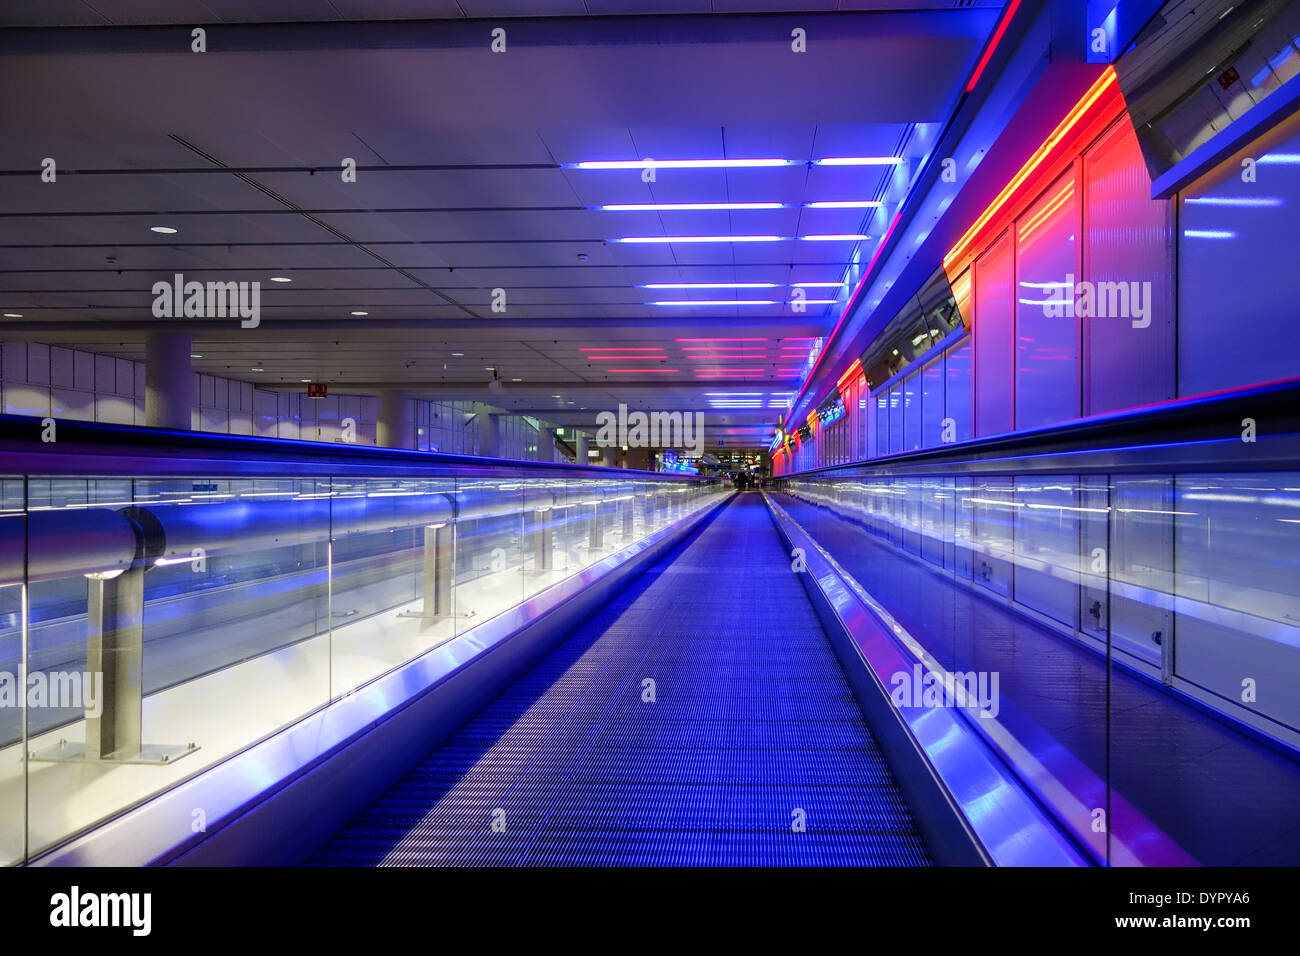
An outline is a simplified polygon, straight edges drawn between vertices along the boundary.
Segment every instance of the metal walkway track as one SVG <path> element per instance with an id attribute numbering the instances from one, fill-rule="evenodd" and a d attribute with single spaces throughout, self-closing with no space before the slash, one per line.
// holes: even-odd
<path id="1" fill-rule="evenodd" d="M 308 865 L 929 865 L 926 849 L 758 495 L 742 493 L 448 740 L 316 853 Z"/>

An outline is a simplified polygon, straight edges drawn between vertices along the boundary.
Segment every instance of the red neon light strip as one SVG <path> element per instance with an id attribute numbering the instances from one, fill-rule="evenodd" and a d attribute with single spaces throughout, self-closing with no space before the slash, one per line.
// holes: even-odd
<path id="1" fill-rule="evenodd" d="M 969 93 L 974 89 L 1006 30 L 1020 5 L 1021 0 L 1012 0 L 997 27 L 990 42 L 965 88 L 964 92 Z"/>
<path id="2" fill-rule="evenodd" d="M 1111 65 L 1026 164 L 944 259 L 943 264 L 945 271 L 949 271 L 949 266 L 1027 178 L 1047 157 L 1087 111 L 1118 78 Z M 833 342 L 856 304 L 901 217 L 901 208 L 887 229 L 835 327 L 826 339 L 827 343 Z M 1013 0 L 995 32 L 992 40 L 967 87 L 968 93 L 974 86 L 1020 4 L 1020 0 Z M 802 400 L 809 384 L 814 379 L 828 349 L 822 349 L 790 407 L 795 408 Z"/>
<path id="3" fill-rule="evenodd" d="M 1031 156 L 943 259 L 944 271 L 951 276 L 954 265 L 958 262 L 982 231 L 1037 169 L 1050 158 L 1057 147 L 1118 78 L 1113 66 L 1109 66 L 1049 136 Z"/>
<path id="4" fill-rule="evenodd" d="M 837 381 L 837 390 L 843 391 L 843 384 L 845 380 L 850 379 L 861 373 L 861 369 L 860 360 L 855 359 L 853 363 Z"/>
<path id="5" fill-rule="evenodd" d="M 825 338 L 827 343 L 832 342 L 853 310 L 867 283 L 872 278 L 874 269 L 901 217 L 901 209 L 897 213 L 880 241 L 874 254 L 849 300 L 844 311 L 830 335 Z M 802 383 L 799 391 L 791 405 L 792 410 L 797 407 L 825 357 L 828 350 L 824 347 L 817 357 L 809 373 Z"/>

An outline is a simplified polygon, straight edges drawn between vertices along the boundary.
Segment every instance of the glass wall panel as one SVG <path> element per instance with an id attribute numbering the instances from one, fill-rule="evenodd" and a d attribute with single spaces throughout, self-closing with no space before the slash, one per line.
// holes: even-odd
<path id="1" fill-rule="evenodd" d="M 1116 122 L 1083 157 L 1086 186 L 1084 277 L 1093 286 L 1096 305 L 1128 298 L 1128 309 L 1111 309 L 1082 319 L 1085 342 L 1084 414 L 1097 414 L 1174 398 L 1173 217 L 1172 202 L 1151 199 L 1149 174 L 1130 121 L 1126 115 Z"/>
<path id="2" fill-rule="evenodd" d="M 921 447 L 933 447 L 942 443 L 943 421 L 945 414 L 945 391 L 944 358 L 940 356 L 927 364 L 920 373 L 921 387 Z"/>
<path id="3" fill-rule="evenodd" d="M 1292 473 L 903 478 L 848 469 L 810 481 L 788 481 L 773 496 L 889 613 L 906 648 L 933 673 L 997 680 L 997 714 L 964 715 L 1095 860 L 1113 865 L 1278 865 L 1300 860 L 1300 832 L 1295 825 L 1295 794 L 1300 792 L 1300 616 L 1296 526 L 1300 524 L 1300 475 Z M 865 527 L 852 521 L 835 485 L 850 487 L 865 504 Z M 954 574 L 946 579 L 912 559 L 918 551 L 931 564 L 941 551 Z M 946 496 L 955 498 L 948 521 Z"/>
<path id="4" fill-rule="evenodd" d="M 958 442 L 969 440 L 972 436 L 972 381 L 971 376 L 972 354 L 972 339 L 968 337 L 947 352 L 945 359 L 945 404 L 946 418 L 952 423 L 951 441 Z"/>
<path id="5" fill-rule="evenodd" d="M 1295 268 L 1295 211 L 1300 201 L 1300 165 L 1288 158 L 1300 155 L 1300 113 L 1245 148 L 1180 194 L 1178 246 L 1179 317 L 1178 354 L 1178 394 L 1186 396 L 1300 376 L 1300 350 L 1274 345 L 1293 341 L 1293 304 L 1300 299 L 1300 269 Z M 1243 160 L 1255 163 L 1252 177 L 1243 177 Z"/>
<path id="6" fill-rule="evenodd" d="M 905 418 L 905 402 L 903 385 L 899 383 L 890 388 L 888 393 L 889 415 L 889 454 L 895 454 L 904 450 L 905 442 L 904 422 Z"/>
<path id="7" fill-rule="evenodd" d="M 1086 299 L 1074 297 L 1080 273 L 1080 208 L 1073 170 L 1049 186 L 1044 193 L 1016 222 L 1017 249 L 1016 266 L 1016 337 L 1015 428 L 1024 429 L 1075 418 L 1080 415 L 1080 312 L 1096 311 Z"/>
<path id="8" fill-rule="evenodd" d="M 901 384 L 904 430 L 903 451 L 913 451 L 922 447 L 922 380 L 919 374 L 914 373 L 906 378 Z"/>
<path id="9" fill-rule="evenodd" d="M 1176 604 L 1174 673 L 1218 696 L 1290 728 L 1300 730 L 1300 563 L 1300 488 L 1289 475 L 1258 474 L 1231 476 L 1180 476 L 1176 483 L 1173 508 Z"/>
<path id="10" fill-rule="evenodd" d="M 21 862 L 243 750 L 446 641 L 450 641 L 578 570 L 715 501 L 722 484 L 636 474 L 604 479 L 558 470 L 551 474 L 458 478 L 256 477 L 76 478 L 35 476 L 0 478 L 0 768 L 0 865 Z"/>
<path id="11" fill-rule="evenodd" d="M 22 555 L 24 549 L 26 500 L 24 479 L 16 477 L 0 477 L 0 756 L 3 760 L 0 764 L 0 866 L 21 862 L 24 854 L 26 827 L 26 795 L 24 765 L 20 755 L 25 752 L 26 693 L 23 684 L 24 639 L 23 616 L 24 579 Z"/>
<path id="12" fill-rule="evenodd" d="M 1076 480 L 1072 477 L 1015 478 L 1016 528 L 1014 596 L 1016 601 L 1074 630 L 1078 619 L 1079 525 L 1081 506 Z"/>
<path id="13" fill-rule="evenodd" d="M 975 394 L 977 401 L 975 409 L 975 434 L 981 437 L 1011 431 L 1013 426 L 1013 390 L 1015 375 L 1013 344 L 1014 295 L 1012 285 L 1013 265 L 1012 242 L 1005 233 L 975 262 L 974 330 Z"/>

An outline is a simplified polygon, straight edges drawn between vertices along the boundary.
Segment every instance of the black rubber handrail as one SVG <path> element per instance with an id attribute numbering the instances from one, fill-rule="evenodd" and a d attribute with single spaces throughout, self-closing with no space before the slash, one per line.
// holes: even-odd
<path id="1" fill-rule="evenodd" d="M 1250 467 L 1277 468 L 1290 464 L 1300 469 L 1297 440 L 1300 436 L 1300 377 L 1263 385 L 1156 404 L 1066 423 L 780 475 L 781 479 L 832 475 L 849 471 L 895 471 L 916 473 L 960 466 L 965 470 L 1012 470 L 1016 460 L 1040 460 L 1082 470 L 1131 470 L 1144 462 L 1119 463 L 1099 460 L 1088 463 L 1089 454 L 1148 452 L 1145 464 L 1177 470 L 1221 466 L 1226 470 L 1242 470 Z M 1255 442 L 1242 441 L 1247 418 L 1254 422 Z"/>
<path id="2" fill-rule="evenodd" d="M 174 476 L 251 477 L 273 476 L 525 478 L 653 478 L 657 480 L 699 480 L 703 476 L 573 464 L 489 458 L 358 445 L 322 443 L 62 420 L 55 420 L 54 442 L 42 441 L 43 418 L 0 414 L 0 476 L 40 475 L 45 476 L 124 477 Z"/>

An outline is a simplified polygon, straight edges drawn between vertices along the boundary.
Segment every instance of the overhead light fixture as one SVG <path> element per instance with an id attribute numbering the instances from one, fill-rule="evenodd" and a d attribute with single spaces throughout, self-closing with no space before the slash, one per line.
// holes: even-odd
<path id="1" fill-rule="evenodd" d="M 645 237 L 626 237 L 614 239 L 615 242 L 628 243 L 713 243 L 736 242 L 768 242 L 781 241 L 782 237 L 769 235 L 755 235 L 753 236 L 685 236 Z"/>
<path id="2" fill-rule="evenodd" d="M 848 284 L 844 282 L 799 282 L 791 284 L 793 288 L 839 288 Z"/>
<path id="3" fill-rule="evenodd" d="M 775 288 L 778 283 L 766 282 L 722 282 L 718 283 L 652 283 L 639 285 L 638 288 L 655 289 L 711 289 L 734 288 Z"/>
<path id="4" fill-rule="evenodd" d="M 819 305 L 826 305 L 833 304 L 838 300 L 830 299 L 806 299 L 802 300 L 791 300 L 786 304 Z"/>
<path id="5" fill-rule="evenodd" d="M 617 170 L 653 168 L 658 169 L 721 168 L 741 168 L 774 167 L 791 165 L 791 161 L 783 159 L 707 159 L 659 160 L 647 158 L 642 160 L 606 161 L 585 161 L 572 164 L 562 164 L 564 168 L 570 168 L 594 170 Z"/>
<path id="6" fill-rule="evenodd" d="M 512 378 L 511 381 L 514 382 L 522 382 L 522 378 Z"/>
<path id="7" fill-rule="evenodd" d="M 365 311 L 361 311 L 352 311 L 350 314 L 353 316 L 365 316 L 369 313 Z"/>
<path id="8" fill-rule="evenodd" d="M 461 352 L 455 352 L 451 353 L 452 357 L 464 357 L 465 353 Z"/>
<path id="9" fill-rule="evenodd" d="M 290 277 L 278 276 L 270 276 L 270 281 L 278 283 L 288 283 L 293 281 Z"/>
<path id="10" fill-rule="evenodd" d="M 720 210 L 770 210 L 784 208 L 781 202 L 713 202 L 711 203 L 655 203 L 633 204 L 607 204 L 595 208 L 605 211 L 697 211 Z"/>
<path id="11" fill-rule="evenodd" d="M 174 234 L 178 232 L 177 228 L 163 225 L 150 226 L 150 231 L 162 234 Z"/>
<path id="12" fill-rule="evenodd" d="M 312 379 L 308 378 L 304 378 L 300 380 L 303 383 L 311 383 Z"/>
<path id="13" fill-rule="evenodd" d="M 191 353 L 190 356 L 191 359 L 202 359 L 204 355 L 196 353 Z"/>
<path id="14" fill-rule="evenodd" d="M 653 301 L 646 304 L 657 306 L 738 306 L 773 305 L 777 303 L 773 300 L 727 300 L 673 300 Z"/>
<path id="15" fill-rule="evenodd" d="M 803 240 L 808 241 L 858 241 L 870 238 L 867 234 L 815 234 L 799 237 Z"/>
<path id="16" fill-rule="evenodd" d="M 837 157 L 815 160 L 813 164 L 821 166 L 874 166 L 897 165 L 902 164 L 904 160 L 899 157 Z"/>
<path id="17" fill-rule="evenodd" d="M 250 372 L 263 372 L 266 370 L 262 367 L 253 367 L 249 368 Z"/>
<path id="18" fill-rule="evenodd" d="M 883 204 L 878 201 L 870 201 L 848 200 L 846 201 L 823 201 L 811 202 L 806 204 L 807 208 L 880 208 Z"/>
<path id="19" fill-rule="evenodd" d="M 607 373 L 676 373 L 680 370 L 675 369 L 661 368 L 649 368 L 647 369 L 607 369 Z M 567 404 L 573 404 L 572 401 Z"/>
<path id="20" fill-rule="evenodd" d="M 6 318 L 21 318 L 23 314 L 17 313 L 5 313 L 2 315 Z"/>

